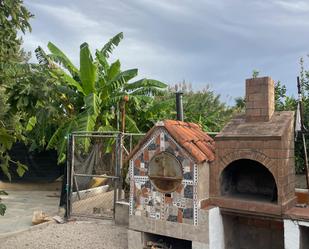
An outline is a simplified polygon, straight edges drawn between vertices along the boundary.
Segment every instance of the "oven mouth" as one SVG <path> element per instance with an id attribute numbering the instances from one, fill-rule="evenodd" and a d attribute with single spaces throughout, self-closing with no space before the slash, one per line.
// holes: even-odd
<path id="1" fill-rule="evenodd" d="M 271 172 L 262 164 L 256 161 L 248 159 L 240 159 L 233 162 L 226 166 L 221 175 L 220 182 L 221 196 L 235 198 L 244 200 L 261 201 L 259 202 L 277 203 L 278 196 L 277 191 L 277 187 L 275 179 Z"/>

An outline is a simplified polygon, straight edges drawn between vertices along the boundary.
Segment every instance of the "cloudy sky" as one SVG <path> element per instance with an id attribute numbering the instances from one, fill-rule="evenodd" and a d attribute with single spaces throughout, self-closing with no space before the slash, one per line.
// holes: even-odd
<path id="1" fill-rule="evenodd" d="M 123 69 L 138 68 L 140 77 L 154 78 L 172 84 L 184 81 L 192 83 L 194 89 L 201 89 L 208 85 L 217 93 L 222 95 L 222 100 L 232 104 L 235 97 L 244 95 L 244 80 L 250 77 L 254 69 L 259 70 L 261 76 L 270 75 L 275 81 L 279 80 L 287 86 L 289 95 L 296 95 L 295 79 L 299 71 L 299 57 L 306 57 L 309 52 L 309 1 L 288 0 L 188 0 L 50 0 L 25 0 L 25 4 L 36 17 L 31 21 L 33 32 L 24 37 L 24 46 L 29 50 L 33 51 L 38 45 L 45 47 L 50 40 L 59 47 L 78 65 L 79 45 L 85 41 L 89 43 L 92 49 L 101 48 L 108 39 L 120 32 L 124 32 L 125 38 L 115 51 L 114 58 L 119 58 L 122 63 Z"/>

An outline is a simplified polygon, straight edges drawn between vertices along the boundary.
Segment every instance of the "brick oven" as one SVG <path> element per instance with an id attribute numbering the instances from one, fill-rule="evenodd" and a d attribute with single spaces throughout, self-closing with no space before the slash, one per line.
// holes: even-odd
<path id="1" fill-rule="evenodd" d="M 128 235 L 129 243 L 129 249 L 135 249 L 142 248 L 149 239 L 155 240 L 164 236 L 171 238 L 182 240 L 182 242 L 175 242 L 186 246 L 172 248 L 208 248 L 208 243 L 209 239 L 208 232 L 209 228 L 208 215 L 208 211 L 201 209 L 201 203 L 209 198 L 209 163 L 214 160 L 214 141 L 196 124 L 179 121 L 167 120 L 162 122 L 158 122 L 145 136 L 142 140 L 132 152 L 130 158 L 130 194 L 129 227 Z"/>
<path id="2" fill-rule="evenodd" d="M 227 210 L 239 213 L 243 213 L 276 217 L 280 217 L 284 211 L 291 207 L 295 204 L 295 185 L 294 162 L 294 116 L 293 112 L 286 111 L 280 112 L 275 112 L 274 93 L 274 81 L 269 77 L 264 77 L 246 80 L 246 109 L 245 114 L 240 115 L 231 120 L 215 138 L 216 146 L 215 151 L 216 159 L 210 168 L 210 191 L 211 203 L 217 206 L 222 210 Z"/>

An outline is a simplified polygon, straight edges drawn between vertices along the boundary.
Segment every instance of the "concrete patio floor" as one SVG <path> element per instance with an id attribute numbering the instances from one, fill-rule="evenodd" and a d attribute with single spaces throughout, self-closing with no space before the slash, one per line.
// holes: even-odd
<path id="1" fill-rule="evenodd" d="M 0 182 L 0 189 L 4 190 L 10 195 L 1 195 L 2 202 L 8 207 L 4 216 L 0 216 L 0 236 L 14 232 L 21 231 L 26 229 L 32 226 L 32 217 L 34 211 L 41 211 L 41 210 L 50 216 L 57 214 L 58 210 L 60 190 L 61 183 L 43 184 L 34 184 L 30 183 L 24 184 L 16 183 L 6 183 Z"/>

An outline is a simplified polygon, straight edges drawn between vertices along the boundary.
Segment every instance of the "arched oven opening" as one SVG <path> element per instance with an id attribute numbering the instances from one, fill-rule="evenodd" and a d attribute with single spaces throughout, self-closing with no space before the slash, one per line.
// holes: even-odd
<path id="1" fill-rule="evenodd" d="M 221 195 L 224 196 L 241 199 L 259 201 L 277 203 L 278 196 L 277 193 L 277 186 L 274 178 L 272 174 L 265 166 L 258 162 L 253 160 L 245 159 L 241 159 L 233 162 L 228 165 L 223 171 L 221 175 L 220 183 L 221 191 Z"/>

